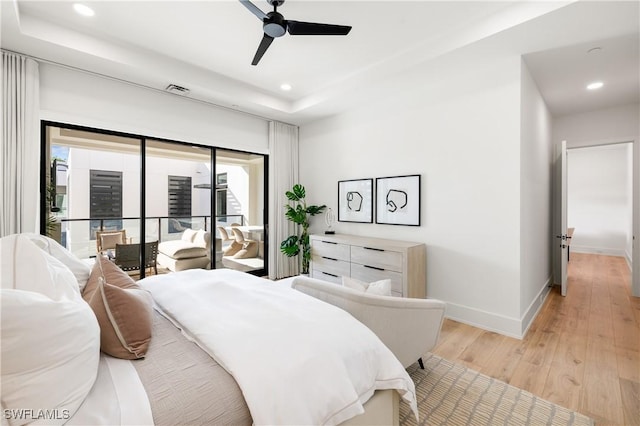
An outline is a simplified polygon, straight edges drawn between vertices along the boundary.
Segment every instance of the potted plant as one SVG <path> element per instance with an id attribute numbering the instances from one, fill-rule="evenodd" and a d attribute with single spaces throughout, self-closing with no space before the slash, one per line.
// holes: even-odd
<path id="1" fill-rule="evenodd" d="M 56 239 L 56 241 L 60 242 L 60 226 L 57 217 L 52 213 L 60 211 L 59 207 L 55 206 L 56 188 L 53 184 L 48 184 L 46 190 L 46 212 L 47 210 L 46 217 L 45 226 L 46 236 Z"/>
<path id="2" fill-rule="evenodd" d="M 326 207 L 326 205 L 317 206 L 313 205 L 307 206 L 305 198 L 306 195 L 304 186 L 295 183 L 291 191 L 286 192 L 287 199 L 292 203 L 285 205 L 286 209 L 285 216 L 291 221 L 298 225 L 296 235 L 292 235 L 287 238 L 281 243 L 280 248 L 282 253 L 289 257 L 297 256 L 302 250 L 302 255 L 301 274 L 309 274 L 309 264 L 311 257 L 311 251 L 309 239 L 308 229 L 310 225 L 309 220 L 310 216 L 314 216 L 321 213 Z"/>

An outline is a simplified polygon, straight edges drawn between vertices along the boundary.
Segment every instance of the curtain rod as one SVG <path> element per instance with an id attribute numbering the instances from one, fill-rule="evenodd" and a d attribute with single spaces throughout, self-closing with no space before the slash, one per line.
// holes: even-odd
<path id="1" fill-rule="evenodd" d="M 211 102 L 199 99 L 179 95 L 168 92 L 164 90 L 138 83 L 133 82 L 104 74 L 65 64 L 23 53 L 1 48 L 0 50 L 4 52 L 16 54 L 32 59 L 36 61 L 61 67 L 67 69 L 80 72 L 91 75 L 126 84 L 136 87 L 168 95 L 175 96 L 198 103 L 249 116 L 263 120 L 267 122 L 274 121 L 297 127 L 299 126 L 259 115 L 254 113 L 238 110 Z"/>

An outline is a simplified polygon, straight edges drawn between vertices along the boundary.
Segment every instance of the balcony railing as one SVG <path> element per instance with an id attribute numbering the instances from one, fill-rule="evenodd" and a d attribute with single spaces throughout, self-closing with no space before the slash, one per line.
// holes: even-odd
<path id="1" fill-rule="evenodd" d="M 85 258 L 96 257 L 95 231 L 125 229 L 128 243 L 140 243 L 140 229 L 141 219 L 137 217 L 118 217 L 116 218 L 99 218 L 69 219 L 63 218 L 59 220 L 61 224 L 60 243 L 79 258 Z M 182 217 L 154 216 L 145 218 L 145 242 L 176 240 L 181 238 L 183 230 L 187 228 L 208 230 L 215 229 L 219 226 L 227 227 L 234 223 L 245 224 L 243 215 L 223 215 L 215 217 L 216 221 L 215 225 L 211 227 L 211 216 L 196 216 Z"/>

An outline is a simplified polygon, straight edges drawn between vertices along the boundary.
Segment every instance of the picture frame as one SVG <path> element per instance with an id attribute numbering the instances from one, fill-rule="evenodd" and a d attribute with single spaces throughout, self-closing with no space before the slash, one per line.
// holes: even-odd
<path id="1" fill-rule="evenodd" d="M 359 179 L 338 181 L 338 222 L 345 222 L 373 223 L 373 178 Z"/>
<path id="2" fill-rule="evenodd" d="M 421 197 L 421 175 L 406 175 L 404 176 L 397 176 L 376 178 L 376 224 L 383 224 L 415 226 L 420 226 L 421 206 L 420 195 Z"/>

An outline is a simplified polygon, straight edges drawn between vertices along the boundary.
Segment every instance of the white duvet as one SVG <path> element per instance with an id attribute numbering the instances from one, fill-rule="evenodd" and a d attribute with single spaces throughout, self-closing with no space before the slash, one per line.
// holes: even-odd
<path id="1" fill-rule="evenodd" d="M 414 384 L 400 363 L 386 346 L 368 329 L 345 311 L 292 289 L 276 285 L 270 281 L 237 271 L 223 269 L 214 271 L 192 270 L 146 278 L 139 283 L 151 292 L 156 302 L 163 311 L 235 378 L 241 389 L 256 425 L 294 424 L 298 425 L 337 424 L 365 411 L 362 404 L 368 400 L 376 389 L 396 389 L 417 414 Z"/>

